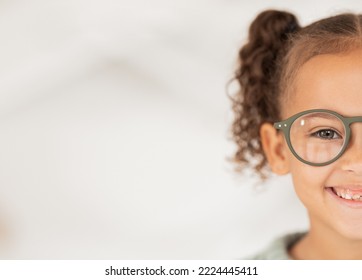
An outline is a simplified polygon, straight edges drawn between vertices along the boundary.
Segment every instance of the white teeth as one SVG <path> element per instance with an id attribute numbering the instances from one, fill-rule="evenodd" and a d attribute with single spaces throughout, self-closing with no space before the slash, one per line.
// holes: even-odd
<path id="1" fill-rule="evenodd" d="M 344 190 L 340 191 L 336 191 L 335 189 L 336 194 L 340 197 L 348 200 L 362 201 L 362 196 L 359 194 L 351 195 L 353 194 L 351 194 L 349 189 L 347 189 L 346 192 Z"/>

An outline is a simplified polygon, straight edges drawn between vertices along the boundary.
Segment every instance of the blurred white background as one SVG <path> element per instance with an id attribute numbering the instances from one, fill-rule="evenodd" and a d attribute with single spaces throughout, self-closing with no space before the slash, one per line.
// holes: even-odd
<path id="1" fill-rule="evenodd" d="M 234 69 L 238 49 L 244 41 L 249 24 L 260 11 L 270 8 L 285 9 L 295 13 L 303 25 L 320 18 L 347 11 L 361 12 L 360 1 L 285 1 L 189 0 L 185 1 L 147 0 L 67 0 L 57 1 L 35 0 L 0 0 L 0 187 L 0 258 L 5 259 L 219 259 L 240 258 L 254 253 L 263 248 L 278 235 L 307 228 L 308 224 L 304 209 L 294 194 L 290 177 L 272 178 L 264 187 L 265 191 L 256 192 L 252 186 L 256 180 L 251 176 L 238 177 L 225 157 L 233 155 L 234 147 L 227 137 L 232 117 L 230 103 L 225 92 L 225 86 Z"/>

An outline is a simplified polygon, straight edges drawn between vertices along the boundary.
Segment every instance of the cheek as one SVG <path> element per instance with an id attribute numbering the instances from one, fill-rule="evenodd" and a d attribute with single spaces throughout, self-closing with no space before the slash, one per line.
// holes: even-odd
<path id="1" fill-rule="evenodd" d="M 290 164 L 290 169 L 295 190 L 298 196 L 302 202 L 309 210 L 318 203 L 318 205 L 322 201 L 325 194 L 324 187 L 330 174 L 332 170 L 331 166 L 316 167 L 305 164 L 296 159 L 291 159 Z"/>

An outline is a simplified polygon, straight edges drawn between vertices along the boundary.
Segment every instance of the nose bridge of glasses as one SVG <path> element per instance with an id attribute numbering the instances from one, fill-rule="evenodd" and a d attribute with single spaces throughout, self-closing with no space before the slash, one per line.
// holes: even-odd
<path id="1" fill-rule="evenodd" d="M 350 128 L 351 133 L 349 143 L 350 141 L 350 145 L 357 146 L 360 150 L 362 147 L 362 116 L 357 116 L 359 117 L 355 117 L 347 118 L 346 121 L 347 123 Z"/>
<path id="2" fill-rule="evenodd" d="M 345 118 L 345 121 L 347 125 L 350 125 L 354 123 L 361 122 L 362 122 L 362 116 L 359 116 L 355 117 Z"/>

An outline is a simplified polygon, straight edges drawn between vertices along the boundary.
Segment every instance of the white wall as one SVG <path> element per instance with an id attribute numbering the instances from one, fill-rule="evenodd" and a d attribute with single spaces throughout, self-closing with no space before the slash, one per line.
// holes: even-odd
<path id="1" fill-rule="evenodd" d="M 225 85 L 232 73 L 237 51 L 245 38 L 248 25 L 258 12 L 268 8 L 288 9 L 298 15 L 302 24 L 345 10 L 361 12 L 360 1 L 215 1 L 160 1 L 133 0 L 123 1 L 100 0 L 86 1 L 6 0 L 0 3 L 0 257 L 8 259 L 53 259 L 57 258 L 106 259 L 210 259 L 239 258 L 257 251 L 278 235 L 286 232 L 306 229 L 308 223 L 304 209 L 294 195 L 290 177 L 273 178 L 265 186 L 265 192 L 255 192 L 251 184 L 256 180 L 250 177 L 237 177 L 226 159 L 235 148 L 226 138 L 232 115 L 229 102 L 225 93 Z"/>

